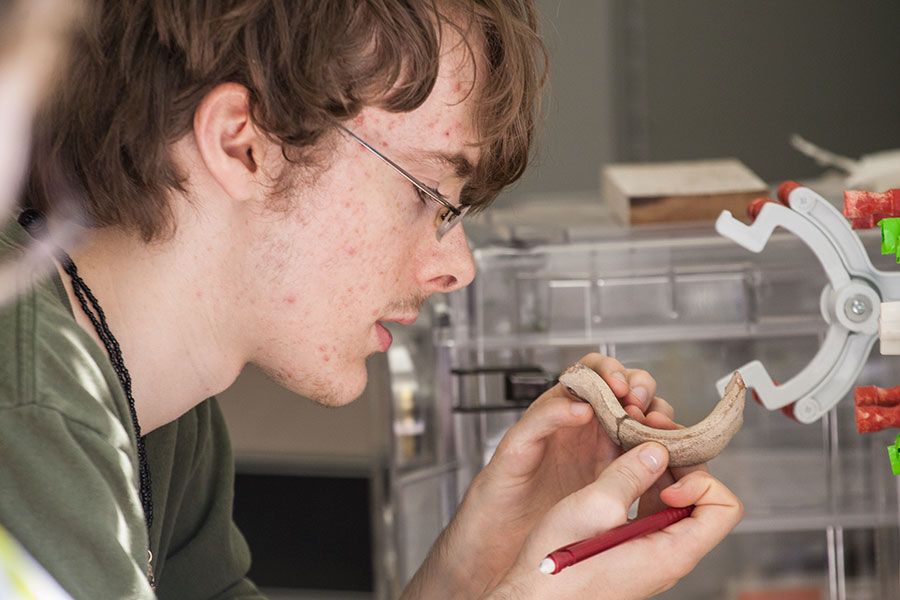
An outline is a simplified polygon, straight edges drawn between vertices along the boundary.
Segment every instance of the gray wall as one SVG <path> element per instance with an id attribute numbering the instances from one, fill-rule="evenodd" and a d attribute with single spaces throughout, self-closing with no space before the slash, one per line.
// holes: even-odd
<path id="1" fill-rule="evenodd" d="M 787 145 L 789 135 L 796 132 L 821 145 L 852 157 L 900 146 L 900 1 L 882 0 L 539 0 L 544 18 L 542 31 L 551 54 L 551 88 L 538 162 L 529 174 L 499 201 L 507 206 L 521 196 L 597 190 L 599 166 L 612 161 L 663 160 L 737 156 L 768 182 L 817 175 L 822 169 Z"/>

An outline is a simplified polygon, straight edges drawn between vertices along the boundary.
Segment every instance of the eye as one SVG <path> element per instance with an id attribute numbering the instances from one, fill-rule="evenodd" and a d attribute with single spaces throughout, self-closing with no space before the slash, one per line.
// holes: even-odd
<path id="1" fill-rule="evenodd" d="M 435 225 L 439 226 L 453 214 L 448 208 L 442 206 L 438 212 L 436 216 Z"/>

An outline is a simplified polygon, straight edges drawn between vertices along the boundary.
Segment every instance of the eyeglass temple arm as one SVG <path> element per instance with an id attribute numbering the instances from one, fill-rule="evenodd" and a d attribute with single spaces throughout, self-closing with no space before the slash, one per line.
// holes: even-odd
<path id="1" fill-rule="evenodd" d="M 414 177 L 386 156 L 384 155 L 354 133 L 338 123 L 337 127 L 361 144 L 361 145 L 394 168 L 399 173 L 409 181 L 420 189 L 430 197 L 455 214 L 459 215 L 460 211 L 446 200 L 440 193 L 427 186 Z"/>

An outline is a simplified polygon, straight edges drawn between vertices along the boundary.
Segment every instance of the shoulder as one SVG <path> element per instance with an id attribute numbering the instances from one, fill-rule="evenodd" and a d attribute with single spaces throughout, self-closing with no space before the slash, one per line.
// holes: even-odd
<path id="1" fill-rule="evenodd" d="M 60 296 L 58 278 L 52 273 L 39 281 L 31 282 L 28 290 L 0 307 L 0 413 L 31 407 L 56 413 L 65 419 L 91 429 L 115 443 L 130 446 L 132 436 L 129 416 L 121 387 L 105 354 L 76 323 L 68 306 Z"/>

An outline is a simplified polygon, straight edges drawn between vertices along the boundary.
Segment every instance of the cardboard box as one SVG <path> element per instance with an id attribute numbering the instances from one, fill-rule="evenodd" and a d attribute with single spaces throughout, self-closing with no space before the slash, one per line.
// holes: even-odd
<path id="1" fill-rule="evenodd" d="M 712 160 L 658 163 L 628 163 L 607 165 L 603 170 L 603 197 L 608 206 L 621 222 L 632 225 L 656 223 L 714 221 L 723 210 L 729 210 L 736 218 L 746 219 L 746 206 L 757 197 L 769 197 L 769 187 L 738 159 L 726 158 Z"/>

